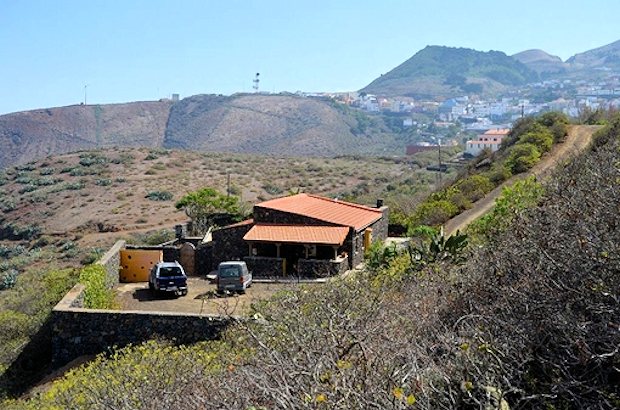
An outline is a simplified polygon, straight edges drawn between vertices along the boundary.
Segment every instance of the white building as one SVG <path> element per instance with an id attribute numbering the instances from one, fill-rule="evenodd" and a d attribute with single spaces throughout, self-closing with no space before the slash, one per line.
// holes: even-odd
<path id="1" fill-rule="evenodd" d="M 490 149 L 492 153 L 498 150 L 503 139 L 509 132 L 509 129 L 501 129 L 495 128 L 487 131 L 483 134 L 479 135 L 476 140 L 471 140 L 466 142 L 466 148 L 465 152 L 473 156 L 477 156 L 479 154 L 485 149 Z"/>

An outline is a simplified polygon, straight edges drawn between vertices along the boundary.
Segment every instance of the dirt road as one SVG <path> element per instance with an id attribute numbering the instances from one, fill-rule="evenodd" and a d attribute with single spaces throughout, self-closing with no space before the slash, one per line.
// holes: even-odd
<path id="1" fill-rule="evenodd" d="M 578 125 L 571 127 L 569 134 L 565 142 L 554 145 L 553 149 L 537 164 L 528 172 L 514 176 L 496 188 L 484 197 L 475 203 L 471 209 L 467 210 L 448 221 L 444 225 L 444 231 L 447 236 L 454 233 L 458 230 L 463 231 L 470 223 L 486 213 L 493 207 L 503 188 L 512 185 L 517 181 L 533 175 L 539 180 L 548 176 L 557 165 L 568 160 L 572 157 L 581 152 L 591 143 L 593 133 L 601 126 L 594 126 Z"/>

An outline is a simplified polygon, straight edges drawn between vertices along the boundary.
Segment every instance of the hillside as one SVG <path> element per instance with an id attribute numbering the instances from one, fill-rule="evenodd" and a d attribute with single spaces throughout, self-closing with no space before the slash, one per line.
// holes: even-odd
<path id="1" fill-rule="evenodd" d="M 569 67 L 559 57 L 549 54 L 542 50 L 536 49 L 528 50 L 512 55 L 512 57 L 519 61 L 543 77 L 555 74 L 560 74 L 566 72 Z"/>
<path id="2" fill-rule="evenodd" d="M 620 40 L 613 43 L 591 50 L 577 54 L 566 61 L 575 69 L 600 69 L 605 68 L 618 70 L 620 67 Z"/>
<path id="3" fill-rule="evenodd" d="M 154 147 L 162 145 L 171 102 L 134 102 L 123 104 L 97 105 L 78 105 L 21 112 L 0 116 L 0 169 L 15 164 L 24 163 L 51 155 L 86 149 L 120 146 L 145 146 Z"/>
<path id="4" fill-rule="evenodd" d="M 89 239 L 84 245 L 91 245 L 99 239 L 172 226 L 188 218 L 174 207 L 174 202 L 189 192 L 209 185 L 225 193 L 228 173 L 230 177 L 232 193 L 249 204 L 300 190 L 318 194 L 338 196 L 373 203 L 380 196 L 393 205 L 400 195 L 407 197 L 407 202 L 412 202 L 411 193 L 424 194 L 434 181 L 434 174 L 423 168 L 435 160 L 436 152 L 422 153 L 409 158 L 350 157 L 328 158 L 298 158 L 236 154 L 202 153 L 189 151 L 139 148 L 114 148 L 55 156 L 0 172 L 0 240 L 7 236 L 5 227 L 9 224 L 20 227 L 36 226 L 41 234 Z"/>
<path id="5" fill-rule="evenodd" d="M 358 118 L 347 111 L 335 109 L 334 106 L 322 100 L 294 96 L 266 95 L 235 95 L 230 97 L 209 95 L 198 95 L 184 99 L 172 107 L 164 142 L 165 148 L 180 148 L 204 151 L 250 153 L 295 156 L 331 156 L 378 152 L 392 140 L 385 129 L 375 128 L 372 133 L 358 132 Z"/>
<path id="6" fill-rule="evenodd" d="M 255 320 L 236 322 L 219 340 L 188 346 L 173 346 L 165 342 L 150 342 L 99 358 L 67 374 L 42 393 L 29 399 L 8 403 L 11 409 L 42 408 L 181 408 L 246 409 L 253 408 L 288 409 L 306 408 L 353 409 L 617 409 L 620 392 L 618 363 L 620 339 L 618 328 L 620 284 L 620 235 L 617 206 L 620 200 L 619 169 L 620 118 L 597 134 L 590 150 L 559 167 L 550 180 L 526 189 L 540 190 L 542 197 L 527 206 L 494 213 L 483 243 L 456 250 L 454 241 L 414 242 L 409 252 L 383 252 L 375 266 L 317 286 L 304 286 L 282 293 L 255 307 Z"/>
<path id="7" fill-rule="evenodd" d="M 538 74 L 520 62 L 499 51 L 482 52 L 470 49 L 435 46 L 428 46 L 389 72 L 376 79 L 360 91 L 374 94 L 400 96 L 409 96 L 417 98 L 434 98 L 441 97 L 445 98 L 474 93 L 481 94 L 488 94 L 500 91 L 512 86 L 520 85 L 538 80 Z"/>
<path id="8" fill-rule="evenodd" d="M 215 152 L 266 153 L 273 155 L 308 156 L 332 156 L 365 153 L 383 153 L 386 147 L 393 146 L 394 137 L 382 123 L 361 113 L 348 110 L 328 101 L 285 95 L 251 95 L 226 96 L 200 95 L 187 98 L 173 105 L 170 101 L 101 105 L 80 105 L 21 112 L 0 116 L 0 168 L 43 158 L 49 155 L 60 154 L 86 149 L 113 147 L 152 147 L 179 148 Z"/>

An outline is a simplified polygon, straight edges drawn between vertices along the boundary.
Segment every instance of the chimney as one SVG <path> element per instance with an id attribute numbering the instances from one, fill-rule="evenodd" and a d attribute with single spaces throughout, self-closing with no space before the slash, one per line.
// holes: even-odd
<path id="1" fill-rule="evenodd" d="M 376 208 L 380 208 L 384 206 L 384 202 L 383 199 L 377 199 L 376 204 Z"/>

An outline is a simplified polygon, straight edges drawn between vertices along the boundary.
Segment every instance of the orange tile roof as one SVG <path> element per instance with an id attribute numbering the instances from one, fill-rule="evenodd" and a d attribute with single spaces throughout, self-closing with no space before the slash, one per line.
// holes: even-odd
<path id="1" fill-rule="evenodd" d="M 243 239 L 247 241 L 275 242 L 288 243 L 318 244 L 335 245 L 341 245 L 345 240 L 349 230 L 349 227 L 319 226 L 295 225 L 257 224 L 252 227 L 245 235 Z"/>
<path id="2" fill-rule="evenodd" d="M 510 129 L 489 129 L 482 135 L 503 135 L 503 136 L 507 135 L 510 131 Z"/>
<path id="3" fill-rule="evenodd" d="M 469 144 L 500 144 L 503 142 L 501 141 L 495 141 L 477 140 L 470 140 L 466 142 Z"/>
<path id="4" fill-rule="evenodd" d="M 271 209 L 304 216 L 331 223 L 355 228 L 358 231 L 368 226 L 378 220 L 382 217 L 382 211 L 378 209 L 351 203 L 303 193 L 296 195 L 278 198 L 263 202 L 254 206 Z"/>

